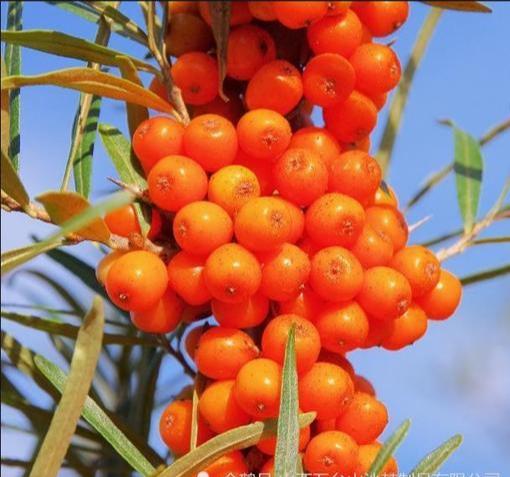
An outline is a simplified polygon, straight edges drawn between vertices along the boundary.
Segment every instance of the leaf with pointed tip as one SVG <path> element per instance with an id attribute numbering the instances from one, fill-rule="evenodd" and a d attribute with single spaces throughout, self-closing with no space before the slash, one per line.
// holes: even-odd
<path id="1" fill-rule="evenodd" d="M 443 9 L 450 10 L 466 12 L 485 13 L 492 13 L 492 9 L 480 2 L 476 1 L 422 1 L 430 6 Z"/>
<path id="2" fill-rule="evenodd" d="M 17 173 L 13 164 L 5 154 L 3 150 L 1 152 L 1 188 L 5 193 L 11 197 L 24 209 L 28 211 L 29 207 L 29 197 Z"/>
<path id="3" fill-rule="evenodd" d="M 1 273 L 2 275 L 10 271 L 34 258 L 40 254 L 55 248 L 61 245 L 61 241 L 53 241 L 43 245 L 37 244 L 33 244 L 28 246 L 10 250 L 1 254 Z"/>
<path id="4" fill-rule="evenodd" d="M 506 265 L 488 270 L 480 272 L 467 276 L 461 278 L 461 282 L 463 286 L 465 286 L 492 279 L 509 274 L 510 274 L 510 264 L 506 264 Z"/>
<path id="5" fill-rule="evenodd" d="M 408 475 L 412 476 L 429 475 L 435 475 L 441 466 L 461 444 L 463 439 L 461 435 L 457 434 L 445 442 L 422 459 L 417 465 Z"/>

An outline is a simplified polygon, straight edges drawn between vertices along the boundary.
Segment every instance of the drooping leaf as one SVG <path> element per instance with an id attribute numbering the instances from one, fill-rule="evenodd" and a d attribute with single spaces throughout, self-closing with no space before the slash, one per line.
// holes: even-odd
<path id="1" fill-rule="evenodd" d="M 463 286 L 469 285 L 488 280 L 502 276 L 510 274 L 510 264 L 506 264 L 506 265 L 488 270 L 469 275 L 461 278 L 461 282 Z"/>
<path id="2" fill-rule="evenodd" d="M 53 416 L 51 423 L 30 473 L 30 477 L 37 477 L 43 475 L 50 477 L 57 476 L 74 433 L 90 388 L 101 351 L 104 323 L 103 303 L 100 298 L 96 297 L 90 310 L 87 314 L 79 331 L 68 377 L 61 398 Z M 33 358 L 37 365 L 37 357 Z"/>
<path id="3" fill-rule="evenodd" d="M 292 325 L 288 335 L 283 368 L 280 407 L 278 422 L 277 438 L 274 467 L 276 476 L 280 476 L 291 475 L 295 472 L 299 449 L 299 426 L 298 417 L 299 413 L 298 396 L 298 380 L 296 368 L 295 343 L 295 325 Z"/>
<path id="4" fill-rule="evenodd" d="M 423 3 L 427 4 L 434 7 L 449 10 L 460 11 L 464 12 L 487 13 L 492 13 L 491 8 L 481 2 L 469 0 L 470 1 L 423 1 Z"/>
<path id="5" fill-rule="evenodd" d="M 23 208 L 28 211 L 29 207 L 29 197 L 14 167 L 14 165 L 4 153 L 2 149 L 1 156 L 1 188 L 5 193 L 11 197 Z"/>
<path id="6" fill-rule="evenodd" d="M 218 65 L 219 79 L 218 89 L 220 97 L 226 101 L 229 101 L 223 91 L 223 83 L 226 76 L 227 52 L 228 39 L 230 30 L 230 21 L 232 5 L 231 6 L 231 1 L 221 0 L 222 1 L 209 2 L 209 10 L 210 12 L 212 25 L 211 25 L 216 44 L 216 49 Z"/>
<path id="7" fill-rule="evenodd" d="M 79 67 L 59 70 L 39 75 L 29 76 L 9 76 L 1 79 L 2 90 L 37 85 L 52 85 L 119 100 L 132 102 L 161 112 L 172 113 L 173 109 L 169 103 L 163 100 L 153 92 L 129 81 L 106 73 L 88 68 Z"/>
<path id="8" fill-rule="evenodd" d="M 417 465 L 409 474 L 413 476 L 428 475 L 435 475 L 442 465 L 461 444 L 463 439 L 462 436 L 457 434 L 445 442 L 422 459 Z"/>

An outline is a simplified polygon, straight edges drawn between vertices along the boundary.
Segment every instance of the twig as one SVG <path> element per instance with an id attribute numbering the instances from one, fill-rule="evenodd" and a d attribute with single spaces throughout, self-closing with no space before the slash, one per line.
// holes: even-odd
<path id="1" fill-rule="evenodd" d="M 173 357 L 180 363 L 184 370 L 190 377 L 194 378 L 196 373 L 181 354 L 172 347 L 169 342 L 164 335 L 158 334 L 156 337 L 161 346 Z"/>
<path id="2" fill-rule="evenodd" d="M 432 215 L 428 215 L 417 222 L 413 224 L 412 224 L 408 227 L 409 233 L 411 233 L 418 229 L 420 227 L 427 222 L 432 218 Z"/>
<path id="3" fill-rule="evenodd" d="M 133 184 L 129 184 L 115 178 L 107 177 L 108 180 L 116 185 L 122 189 L 126 190 L 130 192 L 138 199 L 149 204 L 152 204 L 148 195 L 148 191 L 141 188 Z"/>

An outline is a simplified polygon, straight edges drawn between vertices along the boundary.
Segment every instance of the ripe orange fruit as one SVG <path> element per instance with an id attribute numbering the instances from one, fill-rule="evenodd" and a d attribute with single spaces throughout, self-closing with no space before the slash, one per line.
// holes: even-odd
<path id="1" fill-rule="evenodd" d="M 265 320 L 269 310 L 269 301 L 266 296 L 259 292 L 249 297 L 246 301 L 235 303 L 231 303 L 223 302 L 219 300 L 213 299 L 211 303 L 213 315 L 221 326 L 236 328 L 249 328 L 257 326 Z"/>
<path id="2" fill-rule="evenodd" d="M 303 28 L 318 20 L 326 15 L 328 11 L 328 2 L 324 1 L 275 1 L 273 4 L 273 9 L 278 21 L 286 27 L 292 29 L 298 29 Z"/>
<path id="3" fill-rule="evenodd" d="M 330 363 L 340 367 L 349 375 L 354 383 L 355 376 L 355 372 L 353 367 L 350 361 L 346 358 L 344 354 L 341 354 L 329 351 L 323 348 L 319 356 L 319 362 L 325 362 Z M 333 430 L 334 426 L 330 429 Z"/>
<path id="4" fill-rule="evenodd" d="M 404 347 L 412 344 L 424 335 L 427 329 L 428 320 L 424 311 L 418 306 L 414 304 L 411 304 L 407 311 L 393 321 L 393 325 L 389 334 L 382 340 L 381 344 L 385 349 L 392 350 L 398 350 Z"/>
<path id="5" fill-rule="evenodd" d="M 251 171 L 257 178 L 260 189 L 260 194 L 255 195 L 272 195 L 274 189 L 272 173 L 272 164 L 268 161 L 262 161 L 256 158 L 249 156 L 240 149 L 233 164 L 245 167 Z M 227 186 L 225 190 L 229 190 Z"/>
<path id="6" fill-rule="evenodd" d="M 287 301 L 280 301 L 278 304 L 278 312 L 281 314 L 293 314 L 298 315 L 310 321 L 314 321 L 317 317 L 318 314 L 323 307 L 325 303 L 309 286 L 305 285 L 297 296 Z"/>
<path id="7" fill-rule="evenodd" d="M 356 1 L 352 3 L 352 9 L 356 12 L 360 19 L 369 29 L 373 36 L 382 37 L 392 34 L 402 26 L 407 19 L 409 12 L 409 2 L 405 1 Z"/>
<path id="8" fill-rule="evenodd" d="M 315 127 L 306 127 L 301 129 L 300 129 L 293 134 L 289 147 L 292 148 L 302 148 L 310 150 L 318 154 L 320 158 L 328 168 L 331 161 L 342 151 L 337 141 L 330 132 L 323 128 Z"/>
<path id="9" fill-rule="evenodd" d="M 382 233 L 376 232 L 371 225 L 365 223 L 361 233 L 353 246 L 352 245 L 351 251 L 364 268 L 370 268 L 375 266 L 386 265 L 389 263 L 393 255 L 393 244 L 389 238 Z"/>
<path id="10" fill-rule="evenodd" d="M 377 232 L 386 235 L 392 242 L 395 253 L 406 245 L 408 238 L 408 228 L 405 219 L 401 213 L 393 207 L 383 206 L 374 206 L 366 208 L 366 222 Z"/>
<path id="11" fill-rule="evenodd" d="M 382 446 L 379 442 L 375 442 L 373 443 L 359 446 L 358 464 L 354 475 L 363 476 L 367 474 L 372 464 L 376 458 Z M 376 477 L 398 477 L 399 473 L 397 463 L 395 458 L 391 457 Z M 389 3 L 388 1 L 383 3 Z"/>
<path id="12" fill-rule="evenodd" d="M 276 20 L 276 16 L 273 8 L 272 1 L 260 1 L 248 1 L 248 6 L 249 10 L 253 17 L 259 20 L 266 21 L 272 21 Z"/>
<path id="13" fill-rule="evenodd" d="M 423 296 L 417 299 L 417 303 L 424 311 L 429 319 L 439 320 L 443 320 L 453 315 L 460 302 L 462 294 L 462 286 L 460 280 L 448 271 L 441 269 L 439 280 L 433 289 Z"/>
<path id="14" fill-rule="evenodd" d="M 111 267 L 116 260 L 126 253 L 126 252 L 118 250 L 114 250 L 103 257 L 99 262 L 96 268 L 96 278 L 100 284 L 104 286 L 106 282 L 106 278 Z"/>
<path id="15" fill-rule="evenodd" d="M 370 205 L 377 206 L 388 206 L 397 209 L 399 204 L 398 205 L 398 200 L 394 191 L 390 186 L 386 185 L 386 190 L 381 187 L 378 188 L 373 198 L 370 202 Z"/>
<path id="16" fill-rule="evenodd" d="M 135 210 L 132 204 L 128 204 L 105 215 L 104 220 L 111 233 L 126 237 L 133 233 L 141 234 L 141 230 Z"/>
<path id="17" fill-rule="evenodd" d="M 213 36 L 210 28 L 200 17 L 191 13 L 183 12 L 170 15 L 165 38 L 166 51 L 167 55 L 177 57 L 189 52 L 198 51 L 206 52 L 213 44 Z"/>
<path id="18" fill-rule="evenodd" d="M 193 118 L 207 114 L 212 114 L 220 116 L 233 123 L 231 124 L 236 124 L 245 111 L 243 104 L 237 92 L 229 92 L 228 89 L 225 93 L 229 101 L 226 101 L 219 96 L 216 97 L 211 101 L 202 105 L 195 105 L 190 112 Z"/>
<path id="19" fill-rule="evenodd" d="M 232 2 L 230 18 L 230 27 L 235 26 L 243 24 L 248 23 L 252 20 L 252 16 L 250 12 L 246 1 L 242 1 L 240 2 Z M 210 25 L 212 24 L 212 19 L 210 11 L 211 5 L 211 1 L 198 1 L 200 14 L 205 21 Z"/>
<path id="20" fill-rule="evenodd" d="M 383 341 L 391 334 L 395 324 L 396 319 L 382 321 L 379 319 L 373 318 L 369 316 L 369 331 L 365 340 L 365 341 L 361 347 L 367 349 L 372 347 L 381 346 Z"/>
<path id="21" fill-rule="evenodd" d="M 350 1 L 328 1 L 328 11 L 327 15 L 330 16 L 341 15 L 346 13 L 350 6 L 352 2 Z"/>
<path id="22" fill-rule="evenodd" d="M 292 243 L 296 243 L 302 237 L 305 225 L 305 218 L 303 210 L 299 207 L 293 203 L 275 196 L 275 198 L 285 204 L 290 214 L 291 218 L 291 231 L 289 236 L 286 242 Z"/>
<path id="23" fill-rule="evenodd" d="M 359 375 L 355 375 L 354 380 L 355 388 L 356 392 L 362 392 L 374 397 L 376 396 L 376 393 L 374 388 L 370 381 L 364 377 Z"/>
<path id="24" fill-rule="evenodd" d="M 224 477 L 228 475 L 230 477 L 242 477 L 248 474 L 249 470 L 242 453 L 239 451 L 233 451 L 222 456 L 202 470 L 210 477 Z M 233 5 L 235 5 L 242 2 L 234 2 Z M 210 2 L 199 2 L 208 4 Z"/>

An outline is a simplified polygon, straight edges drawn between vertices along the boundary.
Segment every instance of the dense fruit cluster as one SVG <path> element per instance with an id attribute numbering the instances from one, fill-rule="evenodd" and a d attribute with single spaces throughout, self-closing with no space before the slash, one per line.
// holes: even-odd
<path id="1" fill-rule="evenodd" d="M 426 333 L 428 319 L 441 320 L 452 315 L 461 298 L 461 282 L 441 266 L 433 253 L 420 245 L 408 245 L 408 228 L 393 190 L 382 182 L 381 169 L 369 152 L 370 136 L 388 94 L 398 83 L 401 72 L 399 60 L 391 48 L 372 39 L 391 34 L 407 20 L 408 2 L 233 2 L 227 56 L 226 103 L 218 95 L 218 64 L 209 52 L 213 45 L 209 2 L 171 2 L 167 49 L 176 59 L 170 73 L 192 113 L 192 121 L 185 127 L 168 117 L 152 117 L 139 126 L 133 138 L 133 148 L 147 176 L 153 218 L 149 238 L 174 242 L 177 251 L 167 262 L 147 251 L 114 252 L 103 260 L 97 273 L 114 305 L 130 312 L 134 325 L 145 332 L 169 333 L 183 320 L 187 322 L 212 314 L 218 326 L 192 328 L 187 337 L 187 353 L 209 382 L 199 401 L 199 443 L 237 426 L 278 415 L 284 350 L 290 328 L 294 324 L 300 410 L 317 412 L 316 422 L 300 431 L 300 447 L 307 472 L 328 475 L 364 475 L 379 450 L 378 439 L 388 421 L 387 411 L 366 379 L 356 375 L 345 354 L 354 350 L 379 346 L 395 351 L 415 342 Z M 207 469 L 211 476 L 271 471 L 276 439 L 270 437 L 245 454 L 236 451 L 221 458 Z M 190 400 L 176 400 L 165 409 L 160 422 L 161 436 L 175 455 L 189 451 L 192 406 Z M 112 232 L 128 237 L 141 231 L 132 207 L 127 207 L 105 218 Z M 311 113 L 314 107 L 322 108 L 325 127 L 312 126 Z M 150 88 L 167 98 L 161 84 L 155 79 Z M 391 460 L 384 473 L 397 474 L 396 462 Z"/>

